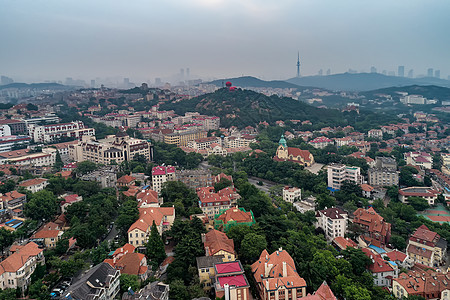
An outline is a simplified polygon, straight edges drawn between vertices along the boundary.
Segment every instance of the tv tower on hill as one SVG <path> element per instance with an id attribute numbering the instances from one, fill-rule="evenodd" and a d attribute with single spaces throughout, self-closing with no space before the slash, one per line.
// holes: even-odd
<path id="1" fill-rule="evenodd" d="M 297 77 L 300 77 L 300 64 L 299 55 L 299 51 L 298 54 L 298 58 L 296 66 L 297 66 Z"/>

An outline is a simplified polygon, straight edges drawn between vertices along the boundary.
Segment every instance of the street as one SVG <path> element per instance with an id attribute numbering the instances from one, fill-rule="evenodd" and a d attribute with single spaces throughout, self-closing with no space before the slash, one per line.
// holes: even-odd
<path id="1" fill-rule="evenodd" d="M 277 185 L 277 183 L 263 179 L 257 177 L 249 176 L 248 178 L 248 182 L 254 185 L 255 187 L 269 195 L 269 192 L 270 188 Z M 263 182 L 263 184 L 262 186 L 257 184 L 259 181 Z"/>

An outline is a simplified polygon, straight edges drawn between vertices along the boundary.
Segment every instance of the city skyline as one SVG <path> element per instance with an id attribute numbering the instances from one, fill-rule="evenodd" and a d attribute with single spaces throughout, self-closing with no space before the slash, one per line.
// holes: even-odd
<path id="1" fill-rule="evenodd" d="M 449 11 L 450 3 L 446 1 L 435 1 L 431 7 L 426 1 L 379 1 L 375 3 L 362 3 L 352 0 L 337 3 L 330 1 L 318 3 L 311 1 L 245 1 L 200 0 L 188 1 L 172 0 L 156 4 L 143 1 L 127 2 L 121 1 L 92 3 L 84 1 L 48 1 L 44 4 L 31 1 L 3 2 L 0 14 L 0 33 L 4 45 L 0 57 L 1 73 L 18 81 L 63 80 L 67 77 L 89 81 L 96 78 L 128 78 L 132 81 L 154 81 L 156 77 L 168 78 L 179 73 L 180 68 L 190 68 L 191 77 L 212 78 L 237 77 L 247 75 L 265 79 L 288 79 L 296 76 L 295 64 L 299 50 L 302 76 L 315 75 L 321 68 L 325 74 L 329 68 L 332 74 L 343 73 L 351 69 L 361 72 L 371 72 L 371 67 L 397 73 L 397 66 L 405 66 L 405 77 L 412 68 L 415 76 L 426 75 L 428 69 L 440 70 L 440 77 L 446 79 L 450 72 L 450 63 L 447 58 L 450 39 L 444 31 L 450 24 L 445 12 Z"/>

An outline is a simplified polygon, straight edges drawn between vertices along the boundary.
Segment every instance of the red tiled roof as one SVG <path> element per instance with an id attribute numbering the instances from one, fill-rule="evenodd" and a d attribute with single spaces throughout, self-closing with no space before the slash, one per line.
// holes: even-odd
<path id="1" fill-rule="evenodd" d="M 218 280 L 220 286 L 223 287 L 224 287 L 225 284 L 228 284 L 230 286 L 243 287 L 248 286 L 248 284 L 244 276 L 245 275 L 239 274 L 241 275 L 227 276 L 219 277 Z"/>
<path id="2" fill-rule="evenodd" d="M 234 262 L 230 262 L 218 264 L 214 265 L 216 266 L 217 274 L 230 273 L 238 272 L 243 271 L 240 266 L 239 262 L 235 261 Z"/>
<path id="3" fill-rule="evenodd" d="M 394 270 L 389 264 L 388 262 L 387 262 L 378 255 L 373 253 L 372 251 L 367 248 L 362 249 L 362 250 L 365 254 L 367 256 L 371 259 L 372 259 L 372 263 L 369 267 L 369 270 L 373 273 L 375 273 L 390 272 Z"/>
<path id="4" fill-rule="evenodd" d="M 368 209 L 358 208 L 354 213 L 354 218 L 353 222 L 360 225 L 367 226 L 370 233 L 377 233 L 384 237 L 389 236 L 391 229 L 391 224 L 384 221 L 383 217 L 376 213 L 372 206 Z"/>
<path id="5" fill-rule="evenodd" d="M 413 236 L 421 239 L 429 241 L 433 241 L 437 234 L 436 232 L 430 231 L 426 225 L 422 224 L 421 226 L 417 228 L 418 229 L 414 232 Z"/>
<path id="6" fill-rule="evenodd" d="M 403 262 L 406 258 L 408 256 L 404 253 L 400 251 L 396 250 L 393 251 L 385 253 L 385 255 L 389 257 L 392 261 L 399 261 Z"/>

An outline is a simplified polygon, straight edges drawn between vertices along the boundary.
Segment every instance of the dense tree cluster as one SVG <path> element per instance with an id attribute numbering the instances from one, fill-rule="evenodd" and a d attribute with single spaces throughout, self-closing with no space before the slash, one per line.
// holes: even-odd
<path id="1" fill-rule="evenodd" d="M 180 219 L 176 219 L 171 229 L 169 234 L 177 244 L 175 251 L 175 259 L 169 266 L 167 270 L 168 274 L 168 278 L 170 285 L 170 298 L 178 300 L 187 299 L 191 299 L 206 296 L 199 282 L 196 264 L 196 257 L 204 255 L 204 250 L 201 235 L 204 231 L 203 225 L 200 219 L 195 218 L 191 221 L 181 221 Z"/>
<path id="2" fill-rule="evenodd" d="M 174 206 L 176 211 L 176 216 L 183 216 L 187 217 L 193 214 L 202 213 L 198 205 L 198 197 L 194 190 L 190 189 L 183 183 L 179 181 L 169 181 L 164 183 L 161 192 L 161 196 L 164 200 L 163 206 Z"/>

